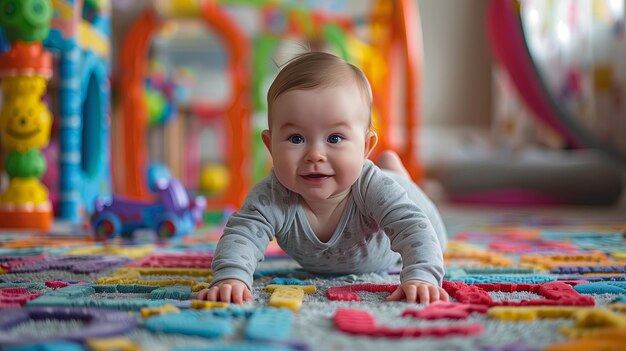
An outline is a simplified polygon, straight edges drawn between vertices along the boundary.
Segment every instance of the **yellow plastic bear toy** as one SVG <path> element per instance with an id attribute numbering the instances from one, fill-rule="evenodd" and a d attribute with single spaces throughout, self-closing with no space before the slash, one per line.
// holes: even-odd
<path id="1" fill-rule="evenodd" d="M 45 104 L 33 95 L 23 96 L 7 100 L 0 113 L 0 131 L 4 148 L 8 150 L 15 150 L 20 152 L 24 152 L 32 148 L 43 148 L 48 144 L 50 136 L 50 131 L 52 123 L 52 117 Z"/>
<path id="2" fill-rule="evenodd" d="M 45 186 L 40 183 L 38 179 L 34 178 L 14 178 L 10 180 L 9 185 L 5 192 L 0 195 L 0 204 L 10 204 L 18 206 L 25 205 L 40 205 L 48 203 L 48 192 Z"/>
<path id="3" fill-rule="evenodd" d="M 46 91 L 47 81 L 45 77 L 39 76 L 30 76 L 17 75 L 13 76 L 9 76 L 3 77 L 1 84 L 2 84 L 2 90 L 6 101 L 21 96 L 28 96 L 39 97 L 43 96 Z"/>

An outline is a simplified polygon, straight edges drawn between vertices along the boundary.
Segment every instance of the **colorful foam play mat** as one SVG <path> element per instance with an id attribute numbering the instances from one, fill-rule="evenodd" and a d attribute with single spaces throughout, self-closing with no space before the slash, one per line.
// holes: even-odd
<path id="1" fill-rule="evenodd" d="M 398 283 L 401 264 L 395 269 L 376 273 L 335 276 L 314 275 L 303 270 L 272 243 L 268 249 L 266 258 L 257 268 L 253 285 L 254 301 L 240 305 L 196 300 L 197 293 L 212 281 L 211 260 L 221 228 L 203 229 L 175 241 L 151 240 L 150 235 L 136 235 L 133 241 L 112 240 L 106 243 L 97 243 L 79 235 L 13 233 L 5 232 L 0 235 L 0 348 L 7 350 L 432 350 L 551 350 L 624 350 L 623 340 L 626 335 L 626 221 L 618 216 L 582 217 L 574 213 L 547 215 L 517 212 L 484 212 L 480 215 L 443 212 L 451 240 L 445 254 L 446 274 L 443 286 L 452 297 L 449 303 L 420 304 L 384 301 Z"/>

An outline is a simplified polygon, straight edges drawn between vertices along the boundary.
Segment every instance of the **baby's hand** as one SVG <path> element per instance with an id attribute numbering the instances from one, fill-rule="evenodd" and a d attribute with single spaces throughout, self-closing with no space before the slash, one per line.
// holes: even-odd
<path id="1" fill-rule="evenodd" d="M 449 302 L 449 296 L 443 288 L 418 280 L 409 280 L 399 285 L 395 291 L 391 295 L 387 297 L 386 301 L 399 301 L 406 298 L 406 302 L 418 302 L 427 304 L 431 302 L 440 301 Z"/>
<path id="2" fill-rule="evenodd" d="M 208 289 L 204 289 L 198 293 L 197 299 L 202 300 L 227 302 L 240 303 L 254 300 L 253 296 L 246 284 L 239 280 L 235 279 L 225 279 L 220 281 Z"/>

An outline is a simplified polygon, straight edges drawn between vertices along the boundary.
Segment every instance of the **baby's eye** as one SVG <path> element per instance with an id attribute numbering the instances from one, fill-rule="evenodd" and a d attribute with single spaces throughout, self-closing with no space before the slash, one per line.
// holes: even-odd
<path id="1" fill-rule="evenodd" d="M 334 134 L 332 135 L 331 135 L 327 138 L 327 142 L 331 143 L 332 144 L 336 144 L 342 141 L 344 139 L 341 136 Z"/>
<path id="2" fill-rule="evenodd" d="M 296 144 L 300 144 L 304 142 L 304 138 L 302 136 L 298 135 L 291 135 L 288 139 L 291 143 Z"/>

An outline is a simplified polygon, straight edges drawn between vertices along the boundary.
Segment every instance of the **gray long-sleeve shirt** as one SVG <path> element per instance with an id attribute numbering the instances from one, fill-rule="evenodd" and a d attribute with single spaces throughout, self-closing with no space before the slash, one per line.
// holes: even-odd
<path id="1" fill-rule="evenodd" d="M 217 246 L 212 264 L 214 283 L 229 278 L 241 280 L 251 287 L 254 271 L 258 261 L 262 260 L 268 244 L 275 237 L 280 247 L 306 270 L 317 273 L 356 273 L 379 272 L 392 267 L 401 256 L 403 264 L 400 280 L 404 281 L 416 279 L 440 286 L 444 275 L 443 254 L 447 241 L 445 229 L 437 209 L 421 190 L 407 177 L 393 172 L 381 170 L 369 160 L 364 165 L 361 175 L 352 187 L 346 206 L 335 231 L 327 242 L 320 241 L 310 227 L 298 194 L 290 191 L 281 184 L 273 173 L 256 185 L 248 195 L 241 209 L 230 217 Z"/>

